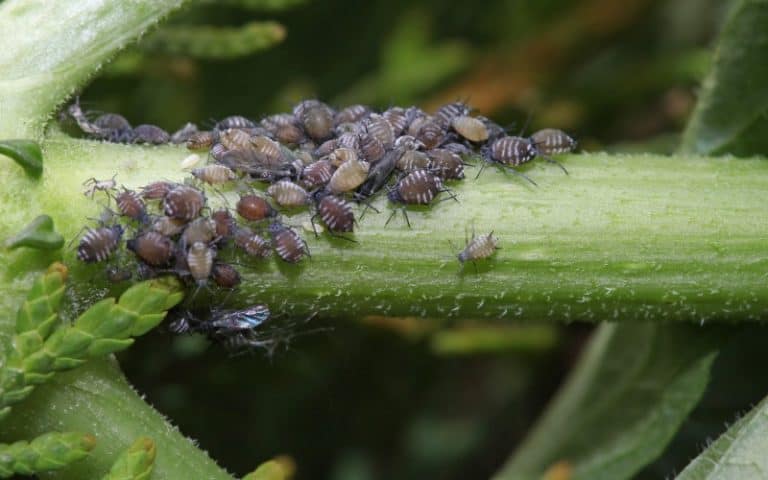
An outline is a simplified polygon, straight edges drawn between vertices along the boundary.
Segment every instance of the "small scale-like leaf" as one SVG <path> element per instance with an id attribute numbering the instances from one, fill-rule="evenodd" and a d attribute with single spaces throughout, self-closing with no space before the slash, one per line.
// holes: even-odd
<path id="1" fill-rule="evenodd" d="M 262 463 L 256 470 L 245 476 L 242 480 L 288 480 L 292 476 L 289 468 L 279 461 L 275 460 L 269 460 L 269 461 Z"/>
<path id="2" fill-rule="evenodd" d="M 6 240 L 5 244 L 8 249 L 15 249 L 21 247 L 27 247 L 42 250 L 57 250 L 62 247 L 64 243 L 64 239 L 54 228 L 53 219 L 47 215 L 40 215 L 17 234 Z"/>
<path id="3" fill-rule="evenodd" d="M 8 445 L 0 444 L 0 478 L 7 478 L 15 474 L 30 475 L 40 472 L 60 469 L 88 455 L 95 445 L 95 439 L 92 435 L 74 432 L 64 433 L 52 432 L 41 436 L 30 442 L 21 441 Z"/>
<path id="4" fill-rule="evenodd" d="M 728 480 L 761 479 L 768 478 L 768 420 L 768 397 L 741 418 L 694 460 L 677 476 L 675 480 Z"/>
<path id="5" fill-rule="evenodd" d="M 31 176 L 37 178 L 42 174 L 43 168 L 42 153 L 39 143 L 33 140 L 4 140 L 0 142 L 0 154 L 4 155 L 13 159 Z"/>
<path id="6" fill-rule="evenodd" d="M 712 68 L 704 84 L 696 107 L 684 135 L 682 148 L 684 152 L 705 154 L 728 153 L 739 155 L 761 154 L 768 151 L 768 91 L 763 84 L 768 77 L 768 63 L 765 58 L 768 47 L 768 3 L 764 0 L 737 0 L 734 4 L 723 28 L 716 50 Z"/>
<path id="7" fill-rule="evenodd" d="M 147 480 L 151 475 L 156 454 L 155 442 L 150 438 L 146 437 L 140 437 L 124 452 L 122 453 L 113 465 L 109 473 L 103 477 L 103 480 Z"/>

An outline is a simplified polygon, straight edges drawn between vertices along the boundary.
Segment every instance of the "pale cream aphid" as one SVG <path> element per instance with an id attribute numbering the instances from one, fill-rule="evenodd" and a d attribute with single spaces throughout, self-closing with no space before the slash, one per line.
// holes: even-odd
<path id="1" fill-rule="evenodd" d="M 463 251 L 458 254 L 458 259 L 462 264 L 467 261 L 476 262 L 474 261 L 485 259 L 494 254 L 498 248 L 498 238 L 493 236 L 493 230 L 489 233 L 483 235 L 475 236 L 473 232 L 472 238 L 467 242 Z"/>
<path id="2" fill-rule="evenodd" d="M 306 205 L 310 202 L 310 196 L 305 189 L 289 180 L 280 180 L 270 186 L 267 190 L 267 195 L 273 198 L 276 203 L 283 207 L 298 207 Z"/>
<path id="3" fill-rule="evenodd" d="M 210 185 L 220 185 L 237 179 L 237 175 L 233 170 L 226 166 L 218 164 L 213 164 L 193 169 L 191 173 L 194 177 Z"/>
<path id="4" fill-rule="evenodd" d="M 202 242 L 195 242 L 190 248 L 186 256 L 186 260 L 187 266 L 192 277 L 198 285 L 202 286 L 206 284 L 211 272 L 216 254 L 216 250 Z"/>
<path id="5" fill-rule="evenodd" d="M 180 163 L 180 168 L 183 170 L 189 170 L 193 168 L 198 164 L 199 164 L 201 160 L 201 156 L 195 153 L 193 153 L 184 158 Z"/>
<path id="6" fill-rule="evenodd" d="M 108 180 L 97 180 L 96 178 L 92 177 L 83 182 L 83 186 L 87 189 L 82 193 L 92 199 L 96 191 L 108 192 L 114 190 L 116 187 L 116 175 Z"/>
<path id="7" fill-rule="evenodd" d="M 457 116 L 452 119 L 451 127 L 464 138 L 472 142 L 481 142 L 486 141 L 489 137 L 489 132 L 487 126 L 480 120 L 476 118 L 468 116 Z"/>

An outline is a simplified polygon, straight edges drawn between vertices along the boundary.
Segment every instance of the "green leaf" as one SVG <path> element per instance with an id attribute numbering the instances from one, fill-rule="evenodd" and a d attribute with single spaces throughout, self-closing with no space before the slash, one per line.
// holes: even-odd
<path id="1" fill-rule="evenodd" d="M 768 397 L 746 415 L 740 419 L 693 461 L 677 476 L 675 480 L 727 480 L 764 479 L 768 478 Z"/>
<path id="2" fill-rule="evenodd" d="M 150 476 L 153 469 L 156 452 L 155 442 L 150 437 L 140 437 L 124 452 L 119 457 L 107 475 L 103 477 L 103 480 L 147 480 Z"/>
<path id="3" fill-rule="evenodd" d="M 27 247 L 42 250 L 57 250 L 62 247 L 64 243 L 64 239 L 54 228 L 53 219 L 47 215 L 40 215 L 34 219 L 31 223 L 26 226 L 17 234 L 6 240 L 5 244 L 8 249 L 11 250 L 21 247 Z"/>
<path id="4" fill-rule="evenodd" d="M 619 480 L 631 477 L 660 454 L 702 395 L 709 379 L 709 371 L 725 332 L 722 328 L 704 328 L 691 325 L 626 324 L 602 324 L 566 384 L 523 444 L 495 479 L 539 479 L 548 468 L 564 461 L 571 466 L 572 480 Z"/>
<path id="5" fill-rule="evenodd" d="M 43 167 L 42 158 L 42 153 L 39 143 L 33 140 L 4 140 L 0 142 L 0 154 L 10 157 L 22 167 L 28 175 L 37 178 L 42 174 Z"/>
<path id="6" fill-rule="evenodd" d="M 280 462 L 275 460 L 271 460 L 261 464 L 256 470 L 245 476 L 242 480 L 288 480 L 291 476 L 290 469 Z"/>
<path id="7" fill-rule="evenodd" d="M 712 68 L 703 85 L 699 100 L 683 138 L 682 151 L 692 153 L 713 154 L 729 152 L 740 156 L 768 152 L 768 91 L 765 87 L 765 82 L 768 77 L 768 63 L 765 56 L 768 51 L 768 2 L 764 0 L 738 0 L 734 4 L 722 30 L 716 50 Z"/>
<path id="8" fill-rule="evenodd" d="M 8 445 L 0 444 L 0 478 L 6 478 L 15 474 L 30 475 L 39 472 L 57 470 L 86 457 L 95 445 L 95 439 L 92 435 L 72 432 L 66 433 L 51 432 L 43 435 L 30 442 L 22 441 Z"/>

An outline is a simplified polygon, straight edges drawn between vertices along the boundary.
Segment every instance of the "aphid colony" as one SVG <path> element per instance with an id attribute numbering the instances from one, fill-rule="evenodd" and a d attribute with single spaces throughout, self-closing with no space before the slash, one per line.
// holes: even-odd
<path id="1" fill-rule="evenodd" d="M 360 104 L 336 110 L 317 100 L 303 100 L 289 113 L 270 115 L 257 122 L 241 116 L 226 117 L 205 131 L 190 123 L 172 135 L 152 125 L 131 126 L 124 117 L 109 112 L 91 119 L 76 102 L 66 110 L 86 135 L 109 142 L 162 144 L 184 142 L 189 150 L 208 152 L 209 163 L 195 168 L 199 157 L 194 153 L 182 162 L 194 178 L 184 184 L 158 181 L 134 191 L 118 186 L 115 179 L 85 181 L 86 195 L 91 196 L 104 191 L 114 202 L 115 220 L 102 221 L 98 228 L 88 229 L 80 241 L 76 255 L 83 262 L 103 262 L 116 255 L 123 243 L 135 255 L 141 277 L 173 272 L 196 290 L 206 287 L 236 288 L 241 276 L 229 260 L 231 249 L 253 259 L 265 259 L 274 253 L 282 261 L 295 264 L 310 254 L 307 245 L 297 232 L 279 214 L 309 208 L 312 215 L 312 227 L 317 236 L 315 221 L 320 221 L 331 235 L 355 241 L 342 235 L 353 233 L 357 223 L 353 203 L 363 203 L 368 210 L 372 197 L 382 193 L 395 206 L 387 224 L 399 209 L 410 227 L 406 206 L 434 204 L 440 195 L 456 199 L 445 183 L 464 179 L 468 160 L 479 157 L 487 163 L 504 167 L 534 182 L 513 168 L 539 157 L 557 164 L 551 155 L 573 151 L 577 142 L 560 130 L 543 129 L 528 137 L 508 135 L 504 129 L 486 117 L 472 115 L 471 107 L 461 102 L 446 104 L 431 115 L 416 107 L 392 107 L 380 113 Z M 183 321 L 175 330 L 198 330 L 216 338 L 232 336 L 247 344 L 244 332 L 263 323 L 263 314 L 229 313 L 208 322 Z M 498 241 L 490 234 L 474 237 L 458 256 L 460 262 L 481 260 L 493 254 Z M 230 184 L 240 192 L 232 212 L 226 207 L 211 212 L 205 189 L 217 190 Z M 131 273 L 110 266 L 107 277 L 124 281 Z M 253 183 L 267 182 L 265 196 L 254 191 Z"/>

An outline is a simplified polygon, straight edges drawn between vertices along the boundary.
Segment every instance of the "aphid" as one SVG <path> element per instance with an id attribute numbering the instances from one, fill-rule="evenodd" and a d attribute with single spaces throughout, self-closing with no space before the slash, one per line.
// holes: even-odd
<path id="1" fill-rule="evenodd" d="M 82 185 L 86 187 L 86 190 L 82 193 L 92 199 L 96 191 L 108 192 L 112 190 L 116 187 L 115 175 L 111 179 L 107 180 L 97 180 L 96 178 L 92 177 L 86 180 Z"/>
<path id="2" fill-rule="evenodd" d="M 224 157 L 230 150 L 220 143 L 215 143 L 217 144 L 212 145 L 209 153 L 211 157 L 217 162 L 221 162 Z"/>
<path id="3" fill-rule="evenodd" d="M 186 141 L 186 145 L 188 149 L 193 150 L 201 150 L 210 148 L 217 140 L 218 135 L 216 135 L 210 131 L 201 131 L 191 134 Z"/>
<path id="4" fill-rule="evenodd" d="M 280 180 L 270 186 L 267 190 L 267 195 L 273 198 L 276 203 L 283 207 L 299 207 L 308 204 L 310 201 L 310 196 L 302 187 L 288 180 Z"/>
<path id="5" fill-rule="evenodd" d="M 481 142 L 486 141 L 489 137 L 489 131 L 485 124 L 480 120 L 476 118 L 468 116 L 457 116 L 452 119 L 451 125 L 454 130 L 462 137 L 472 142 Z"/>
<path id="6" fill-rule="evenodd" d="M 272 133 L 276 140 L 283 144 L 290 145 L 295 145 L 300 143 L 305 140 L 304 132 L 297 125 L 292 124 L 278 126 Z"/>
<path id="7" fill-rule="evenodd" d="M 483 116 L 474 117 L 484 123 L 488 132 L 489 136 L 489 140 L 494 140 L 507 134 L 506 129 L 495 122 Z"/>
<path id="8" fill-rule="evenodd" d="M 193 123 L 188 122 L 181 128 L 172 134 L 170 140 L 172 144 L 178 144 L 187 143 L 191 137 L 193 135 L 199 132 L 197 125 Z"/>
<path id="9" fill-rule="evenodd" d="M 332 194 L 339 194 L 352 191 L 364 183 L 367 178 L 371 165 L 367 162 L 355 160 L 350 160 L 340 165 L 338 169 L 333 174 L 330 180 L 326 186 L 326 191 Z"/>
<path id="10" fill-rule="evenodd" d="M 305 255 L 309 255 L 309 251 L 308 247 L 302 238 L 292 229 L 278 222 L 273 222 L 269 227 L 269 231 L 271 235 L 274 248 L 280 258 L 289 263 L 298 263 Z"/>
<path id="11" fill-rule="evenodd" d="M 502 165 L 513 167 L 529 162 L 535 158 L 537 154 L 535 146 L 528 140 L 522 137 L 510 136 L 504 136 L 494 141 L 485 147 L 482 152 L 484 158 L 488 161 L 495 162 Z M 537 185 L 534 181 L 525 175 L 511 168 L 513 173 L 524 178 L 534 185 Z M 484 166 L 478 173 L 477 177 L 482 173 Z"/>
<path id="12" fill-rule="evenodd" d="M 213 164 L 193 169 L 191 173 L 194 177 L 202 181 L 211 185 L 216 185 L 226 183 L 234 180 L 238 177 L 233 170 L 226 166 L 217 164 Z"/>
<path id="13" fill-rule="evenodd" d="M 219 287 L 231 289 L 237 287 L 241 282 L 241 278 L 239 272 L 231 265 L 224 263 L 215 263 L 211 270 L 211 276 L 213 280 Z"/>
<path id="14" fill-rule="evenodd" d="M 403 108 L 397 107 L 391 107 L 382 113 L 382 117 L 388 121 L 391 126 L 395 136 L 400 136 L 405 129 L 408 123 L 406 112 Z"/>
<path id="15" fill-rule="evenodd" d="M 123 269 L 116 267 L 108 267 L 106 270 L 106 275 L 109 282 L 114 284 L 119 283 L 130 280 L 132 276 L 132 272 L 127 269 Z"/>
<path id="16" fill-rule="evenodd" d="M 147 200 L 151 200 L 160 199 L 164 198 L 177 184 L 165 181 L 158 181 L 147 185 L 141 188 L 141 197 Z"/>
<path id="17" fill-rule="evenodd" d="M 237 115 L 229 116 L 216 123 L 214 129 L 218 130 L 237 129 L 251 128 L 256 127 L 256 123 L 252 121 L 245 117 Z"/>
<path id="18" fill-rule="evenodd" d="M 572 152 L 575 149 L 577 142 L 563 131 L 556 129 L 547 128 L 538 131 L 531 135 L 530 140 L 535 146 L 540 155 L 553 155 Z"/>
<path id="19" fill-rule="evenodd" d="M 414 137 L 408 135 L 404 135 L 397 138 L 395 142 L 394 146 L 402 148 L 407 151 L 408 150 L 417 150 L 425 148 L 425 145 Z"/>
<path id="20" fill-rule="evenodd" d="M 99 134 L 103 130 L 88 120 L 86 115 L 82 110 L 79 103 L 79 98 L 77 98 L 74 103 L 67 108 L 67 113 L 74 119 L 78 126 L 83 132 L 91 134 Z"/>
<path id="21" fill-rule="evenodd" d="M 399 170 L 407 173 L 418 170 L 428 169 L 431 165 L 431 161 L 428 155 L 424 152 L 416 150 L 408 150 L 399 158 L 396 165 Z"/>
<path id="22" fill-rule="evenodd" d="M 137 193 L 131 190 L 123 189 L 123 191 L 116 196 L 115 200 L 120 214 L 134 220 L 143 220 L 146 216 L 146 208 L 143 201 Z"/>
<path id="23" fill-rule="evenodd" d="M 169 238 L 154 231 L 149 231 L 127 241 L 127 248 L 132 251 L 143 261 L 147 264 L 153 266 L 163 266 L 168 264 L 173 257 L 174 249 L 173 243 Z"/>
<path id="24" fill-rule="evenodd" d="M 359 121 L 368 116 L 371 110 L 367 106 L 359 104 L 348 106 L 336 113 L 334 117 L 334 125 L 339 125 L 345 123 L 354 123 Z"/>
<path id="25" fill-rule="evenodd" d="M 388 198 L 395 203 L 410 204 L 418 204 L 425 205 L 430 203 L 440 192 L 444 191 L 442 180 L 437 176 L 425 170 L 419 170 L 410 173 L 401 179 L 388 194 Z"/>
<path id="26" fill-rule="evenodd" d="M 319 160 L 306 166 L 301 173 L 301 182 L 305 188 L 312 190 L 312 189 L 323 186 L 329 182 L 333 173 L 333 168 L 329 160 Z"/>
<path id="27" fill-rule="evenodd" d="M 355 219 L 351 204 L 338 196 L 326 195 L 318 202 L 317 209 L 317 214 L 326 225 L 329 231 L 337 233 L 352 232 L 354 228 Z"/>
<path id="28" fill-rule="evenodd" d="M 390 123 L 383 116 L 376 114 L 371 114 L 368 118 L 365 124 L 368 133 L 379 141 L 385 149 L 389 149 L 394 145 L 395 139 L 394 131 Z"/>
<path id="29" fill-rule="evenodd" d="M 216 223 L 212 218 L 200 217 L 190 222 L 184 230 L 181 237 L 181 245 L 183 246 L 192 245 L 196 243 L 201 243 L 208 244 L 216 238 Z"/>
<path id="30" fill-rule="evenodd" d="M 370 163 L 374 163 L 382 158 L 386 151 L 383 143 L 377 138 L 371 134 L 366 132 L 359 135 L 359 149 L 364 159 Z"/>
<path id="31" fill-rule="evenodd" d="M 365 131 L 364 126 L 359 123 L 341 123 L 334 128 L 334 132 L 339 138 L 345 134 L 351 134 L 356 136 Z"/>
<path id="32" fill-rule="evenodd" d="M 181 170 L 188 170 L 192 168 L 199 163 L 201 159 L 200 155 L 193 153 L 184 158 L 180 163 Z"/>
<path id="33" fill-rule="evenodd" d="M 428 121 L 421 126 L 415 136 L 415 138 L 423 143 L 427 149 L 432 149 L 437 147 L 442 144 L 446 137 L 446 133 L 443 126 L 434 121 Z"/>
<path id="34" fill-rule="evenodd" d="M 285 113 L 281 113 L 266 117 L 260 122 L 261 126 L 274 135 L 278 128 L 292 125 L 296 127 L 299 123 L 296 118 L 293 114 Z"/>
<path id="35" fill-rule="evenodd" d="M 368 198 L 377 193 L 388 181 L 398 162 L 405 152 L 400 148 L 395 148 L 386 153 L 384 157 L 370 168 L 366 181 L 360 187 L 354 196 L 358 200 Z"/>
<path id="36" fill-rule="evenodd" d="M 223 130 L 219 135 L 218 142 L 220 143 L 229 150 L 239 150 L 246 151 L 252 149 L 251 142 L 251 135 L 244 130 L 236 129 Z"/>
<path id="37" fill-rule="evenodd" d="M 192 277 L 199 286 L 205 285 L 210 275 L 216 255 L 216 250 L 202 242 L 195 242 L 189 249 L 186 256 L 186 260 L 187 266 Z"/>
<path id="38" fill-rule="evenodd" d="M 439 107 L 434 116 L 436 122 L 445 128 L 450 127 L 454 118 L 462 116 L 467 116 L 471 111 L 469 106 L 462 102 L 452 102 Z"/>
<path id="39" fill-rule="evenodd" d="M 337 148 L 345 148 L 354 150 L 358 149 L 360 145 L 359 138 L 359 132 L 347 132 L 343 133 L 336 138 L 336 144 Z"/>
<path id="40" fill-rule="evenodd" d="M 444 180 L 455 179 L 464 179 L 464 161 L 456 154 L 444 149 L 434 149 L 427 152 L 431 160 L 431 165 L 430 169 Z"/>
<path id="41" fill-rule="evenodd" d="M 256 154 L 257 161 L 262 165 L 267 166 L 277 166 L 285 163 L 285 159 L 283 155 L 283 148 L 279 143 L 265 136 L 255 136 L 250 139 L 250 143 Z"/>
<path id="42" fill-rule="evenodd" d="M 223 209 L 215 211 L 211 214 L 211 218 L 215 223 L 215 236 L 221 239 L 225 239 L 231 237 L 233 234 L 235 226 L 235 221 L 228 209 Z"/>
<path id="43" fill-rule="evenodd" d="M 467 261 L 472 261 L 481 260 L 490 257 L 498 248 L 498 239 L 493 236 L 493 231 L 488 234 L 476 236 L 473 234 L 472 239 L 467 243 L 463 251 L 458 254 L 458 259 L 462 264 Z"/>
<path id="44" fill-rule="evenodd" d="M 450 142 L 450 143 L 443 144 L 440 148 L 447 150 L 460 156 L 468 156 L 473 154 L 473 150 L 463 143 Z"/>
<path id="45" fill-rule="evenodd" d="M 186 224 L 185 220 L 176 219 L 165 216 L 162 216 L 155 218 L 151 225 L 151 230 L 165 236 L 170 237 L 177 235 L 183 231 Z"/>
<path id="46" fill-rule="evenodd" d="M 293 109 L 292 114 L 295 119 L 301 120 L 306 110 L 316 107 L 320 106 L 324 106 L 328 108 L 324 103 L 318 100 L 314 99 L 308 99 L 300 102 L 295 105 Z"/>
<path id="47" fill-rule="evenodd" d="M 163 129 L 154 125 L 145 124 L 135 127 L 133 131 L 134 136 L 133 143 L 144 143 L 156 145 L 168 143 L 170 140 L 170 135 Z"/>
<path id="48" fill-rule="evenodd" d="M 332 110 L 325 104 L 320 103 L 304 109 L 301 115 L 296 116 L 301 119 L 304 129 L 308 136 L 317 141 L 323 141 L 333 134 L 334 123 Z"/>
<path id="49" fill-rule="evenodd" d="M 338 167 L 347 162 L 352 161 L 357 161 L 358 156 L 355 150 L 350 148 L 343 147 L 341 148 L 337 148 L 334 152 L 327 156 L 327 160 L 333 165 L 331 166 Z"/>
<path id="50" fill-rule="evenodd" d="M 324 157 L 331 154 L 337 147 L 337 139 L 333 138 L 322 143 L 312 154 L 316 157 Z"/>
<path id="51" fill-rule="evenodd" d="M 272 248 L 270 242 L 265 239 L 248 228 L 238 228 L 235 234 L 235 245 L 243 250 L 250 256 L 258 258 L 266 258 L 270 256 L 272 252 Z"/>
<path id="52" fill-rule="evenodd" d="M 116 130 L 120 131 L 125 130 L 131 130 L 132 128 L 130 124 L 125 117 L 119 114 L 111 113 L 107 113 L 99 116 L 94 120 L 93 125 L 100 130 Z"/>
<path id="53" fill-rule="evenodd" d="M 119 224 L 109 227 L 101 227 L 97 229 L 87 228 L 86 232 L 79 243 L 77 251 L 77 258 L 81 261 L 88 263 L 92 263 L 104 261 L 112 255 L 118 247 L 123 234 L 123 228 Z"/>
<path id="54" fill-rule="evenodd" d="M 238 214 L 245 219 L 251 221 L 259 221 L 276 216 L 277 212 L 269 203 L 266 199 L 256 195 L 250 194 L 248 195 L 241 196 L 237 203 L 236 208 Z"/>
<path id="55" fill-rule="evenodd" d="M 189 221 L 197 217 L 205 205 L 206 200 L 204 194 L 195 188 L 184 185 L 177 185 L 167 193 L 163 200 L 163 208 L 166 215 L 170 217 Z"/>

